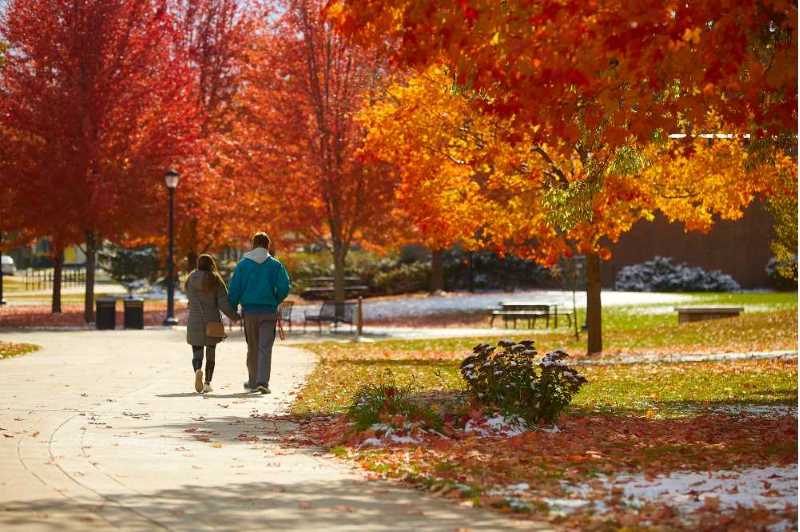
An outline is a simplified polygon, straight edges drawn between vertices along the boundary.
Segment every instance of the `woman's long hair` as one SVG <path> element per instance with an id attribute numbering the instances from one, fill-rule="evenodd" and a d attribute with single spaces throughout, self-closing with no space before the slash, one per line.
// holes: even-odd
<path id="1" fill-rule="evenodd" d="M 206 292 L 211 292 L 217 289 L 218 286 L 225 286 L 224 281 L 219 273 L 215 260 L 210 254 L 202 254 L 198 257 L 196 269 L 200 271 L 208 272 L 208 275 L 203 276 L 201 285 L 201 289 Z"/>

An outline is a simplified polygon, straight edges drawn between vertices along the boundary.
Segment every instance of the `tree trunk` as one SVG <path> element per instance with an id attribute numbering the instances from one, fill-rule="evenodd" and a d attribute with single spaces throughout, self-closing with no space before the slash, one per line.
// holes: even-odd
<path id="1" fill-rule="evenodd" d="M 444 290 L 444 273 L 443 262 L 444 250 L 440 249 L 431 250 L 431 277 L 430 290 L 432 293 Z"/>
<path id="2" fill-rule="evenodd" d="M 598 254 L 590 253 L 586 255 L 586 274 L 587 284 L 586 288 L 587 296 L 587 318 L 588 336 L 587 355 L 597 354 L 602 352 L 602 315 L 601 292 L 601 281 L 600 272 L 601 260 Z"/>
<path id="3" fill-rule="evenodd" d="M 474 252 L 468 252 L 468 289 L 470 293 L 475 292 L 475 287 L 474 280 L 475 276 L 474 267 Z"/>
<path id="4" fill-rule="evenodd" d="M 84 319 L 86 323 L 91 323 L 95 321 L 94 310 L 94 297 L 97 241 L 96 235 L 91 231 L 86 231 L 86 271 L 84 309 Z"/>
<path id="5" fill-rule="evenodd" d="M 63 248 L 57 246 L 54 257 L 54 268 L 52 292 L 51 311 L 54 314 L 62 312 L 62 278 L 64 258 Z"/>
<path id="6" fill-rule="evenodd" d="M 345 265 L 346 251 L 339 246 L 335 245 L 333 250 L 334 268 L 334 300 L 338 303 L 344 302 L 346 297 L 345 290 Z"/>

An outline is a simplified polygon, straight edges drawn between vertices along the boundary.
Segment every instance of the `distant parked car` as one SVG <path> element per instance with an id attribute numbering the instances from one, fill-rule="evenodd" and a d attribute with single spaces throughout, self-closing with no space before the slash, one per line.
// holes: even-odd
<path id="1" fill-rule="evenodd" d="M 16 267 L 13 258 L 4 254 L 2 257 L 2 273 L 5 275 L 14 275 L 16 272 Z"/>

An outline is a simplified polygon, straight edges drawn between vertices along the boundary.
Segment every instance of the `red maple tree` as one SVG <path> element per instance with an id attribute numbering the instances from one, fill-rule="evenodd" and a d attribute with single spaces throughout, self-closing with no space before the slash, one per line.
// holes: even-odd
<path id="1" fill-rule="evenodd" d="M 60 246 L 84 241 L 87 255 L 87 279 L 84 306 L 85 321 L 93 321 L 94 277 L 96 250 L 103 239 L 124 239 L 152 233 L 160 229 L 166 202 L 163 181 L 164 169 L 192 155 L 199 119 L 187 63 L 176 43 L 175 25 L 163 0 L 13 0 L 8 3 L 0 30 L 9 47 L 0 80 L 2 93 L 2 125 L 9 134 L 3 147 L 5 164 L 0 179 L 5 187 L 14 187 L 17 201 L 11 206 L 17 226 L 54 239 Z"/>
<path id="2" fill-rule="evenodd" d="M 176 19 L 180 45 L 187 57 L 195 88 L 194 97 L 203 112 L 199 138 L 202 155 L 186 165 L 180 188 L 180 201 L 177 206 L 178 235 L 177 246 L 186 253 L 188 269 L 193 269 L 197 254 L 218 249 L 224 245 L 237 244 L 252 232 L 258 221 L 256 214 L 240 205 L 240 199 L 247 195 L 252 186 L 246 175 L 239 171 L 239 158 L 243 156 L 241 146 L 244 141 L 238 134 L 236 124 L 246 110 L 238 96 L 242 89 L 248 51 L 252 46 L 264 13 L 260 7 L 251 3 L 234 0 L 172 0 L 171 9 Z"/>
<path id="3" fill-rule="evenodd" d="M 243 100 L 249 113 L 239 126 L 250 142 L 242 159 L 242 171 L 254 176 L 252 193 L 244 205 L 265 214 L 263 220 L 273 233 L 290 232 L 302 240 L 323 245 L 333 256 L 335 297 L 339 302 L 345 298 L 344 275 L 346 258 L 350 247 L 368 234 L 380 235 L 389 218 L 394 181 L 379 167 L 359 159 L 358 150 L 366 133 L 354 117 L 373 89 L 383 66 L 375 57 L 342 38 L 321 15 L 322 2 L 317 0 L 292 0 L 275 3 L 275 22 L 266 29 L 250 60 L 252 66 Z"/>

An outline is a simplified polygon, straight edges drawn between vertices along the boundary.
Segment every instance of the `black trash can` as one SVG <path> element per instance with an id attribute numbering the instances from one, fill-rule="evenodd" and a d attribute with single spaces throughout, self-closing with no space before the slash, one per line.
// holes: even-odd
<path id="1" fill-rule="evenodd" d="M 115 329 L 116 315 L 116 300 L 112 298 L 98 298 L 96 301 L 96 328 L 99 330 L 111 330 Z"/>
<path id="2" fill-rule="evenodd" d="M 124 329 L 144 329 L 144 315 L 143 308 L 144 300 L 140 298 L 123 298 L 124 312 Z"/>

